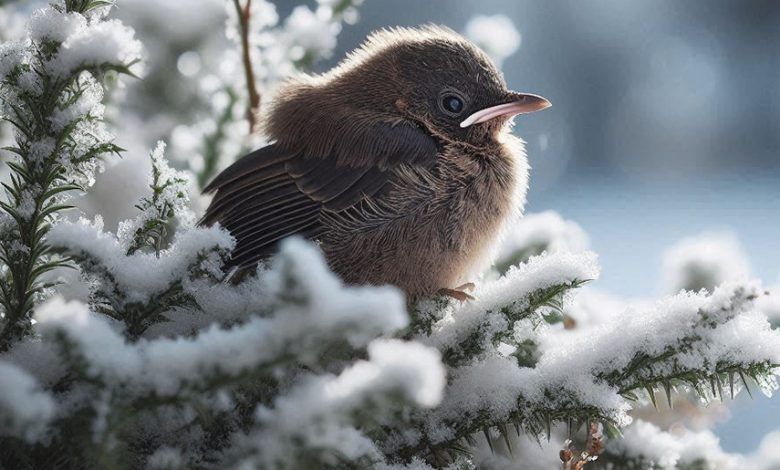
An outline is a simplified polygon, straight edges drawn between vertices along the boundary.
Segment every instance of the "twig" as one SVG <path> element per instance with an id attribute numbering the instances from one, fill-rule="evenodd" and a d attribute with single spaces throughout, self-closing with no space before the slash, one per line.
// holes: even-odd
<path id="1" fill-rule="evenodd" d="M 261 96 L 256 85 L 251 58 L 249 38 L 249 28 L 251 4 L 251 0 L 247 0 L 246 5 L 242 7 L 239 0 L 233 0 L 239 20 L 243 60 L 249 97 L 249 104 L 247 112 L 247 117 L 250 124 L 250 132 L 253 133 L 257 131 L 258 124 L 257 119 L 260 110 Z"/>

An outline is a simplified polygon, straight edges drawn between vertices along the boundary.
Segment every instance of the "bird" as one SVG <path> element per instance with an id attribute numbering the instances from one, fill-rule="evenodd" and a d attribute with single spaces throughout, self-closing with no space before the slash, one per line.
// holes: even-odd
<path id="1" fill-rule="evenodd" d="M 441 294 L 461 300 L 472 299 L 470 279 L 484 263 L 508 222 L 521 216 L 528 186 L 529 165 L 522 140 L 511 133 L 514 116 L 550 108 L 550 102 L 539 95 L 509 91 L 503 76 L 487 54 L 463 36 L 441 25 L 381 29 L 375 32 L 331 70 L 321 74 L 301 74 L 281 84 L 261 125 L 270 144 L 242 157 L 214 178 L 203 190 L 214 195 L 200 223 L 207 226 L 218 223 L 235 237 L 236 245 L 227 267 L 246 273 L 276 253 L 280 240 L 294 235 L 318 242 L 330 269 L 350 285 L 393 285 L 405 292 L 408 303 Z"/>

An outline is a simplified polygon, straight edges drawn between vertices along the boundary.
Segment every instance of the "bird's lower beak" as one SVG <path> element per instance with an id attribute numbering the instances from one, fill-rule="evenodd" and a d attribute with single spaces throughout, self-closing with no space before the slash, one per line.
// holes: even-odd
<path id="1" fill-rule="evenodd" d="M 549 108 L 552 104 L 546 99 L 537 95 L 530 94 L 512 93 L 513 100 L 507 103 L 486 108 L 473 113 L 460 123 L 460 127 L 465 128 L 474 124 L 478 124 L 502 116 L 514 116 L 520 114 L 525 114 Z"/>

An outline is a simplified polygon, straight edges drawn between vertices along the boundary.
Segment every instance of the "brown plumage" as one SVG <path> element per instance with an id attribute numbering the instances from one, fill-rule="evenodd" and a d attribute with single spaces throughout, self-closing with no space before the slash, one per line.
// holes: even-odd
<path id="1" fill-rule="evenodd" d="M 546 108 L 550 103 L 540 97 L 508 91 L 500 72 L 480 49 L 451 30 L 433 26 L 401 28 L 377 32 L 333 70 L 320 76 L 304 76 L 290 81 L 280 90 L 265 121 L 265 131 L 273 143 L 244 157 L 216 177 L 204 191 L 216 193 L 201 223 L 220 223 L 238 239 L 230 264 L 246 270 L 273 253 L 280 239 L 295 234 L 319 241 L 331 268 L 349 284 L 394 284 L 405 291 L 410 300 L 452 289 L 465 281 L 499 234 L 506 220 L 521 213 L 526 191 L 528 167 L 522 141 L 508 134 L 510 116 Z"/>

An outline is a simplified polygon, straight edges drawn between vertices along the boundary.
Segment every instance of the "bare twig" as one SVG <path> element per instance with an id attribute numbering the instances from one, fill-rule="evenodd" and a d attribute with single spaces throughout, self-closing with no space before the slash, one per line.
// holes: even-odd
<path id="1" fill-rule="evenodd" d="M 240 0 L 233 0 L 239 20 L 243 60 L 249 97 L 249 104 L 247 112 L 247 117 L 250 124 L 250 132 L 253 133 L 258 130 L 258 122 L 257 117 L 260 111 L 261 97 L 255 81 L 254 72 L 252 64 L 249 37 L 249 28 L 251 5 L 252 0 L 247 0 L 246 5 L 242 7 Z"/>

